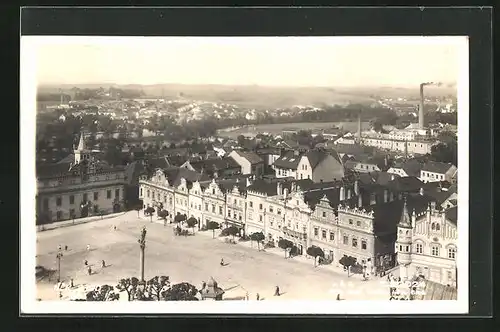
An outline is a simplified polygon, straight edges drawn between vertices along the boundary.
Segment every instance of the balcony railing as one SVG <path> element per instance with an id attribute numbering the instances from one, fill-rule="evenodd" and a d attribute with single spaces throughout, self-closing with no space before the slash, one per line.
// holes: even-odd
<path id="1" fill-rule="evenodd" d="M 283 233 L 286 235 L 291 237 L 300 239 L 305 240 L 307 239 L 307 233 L 305 232 L 301 232 L 290 229 L 286 227 L 283 227 Z"/>

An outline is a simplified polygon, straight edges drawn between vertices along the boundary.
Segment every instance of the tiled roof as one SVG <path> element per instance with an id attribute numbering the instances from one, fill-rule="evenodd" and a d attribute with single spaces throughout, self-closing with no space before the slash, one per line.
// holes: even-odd
<path id="1" fill-rule="evenodd" d="M 448 220 L 454 224 L 457 225 L 457 219 L 458 215 L 457 214 L 458 208 L 457 206 L 453 206 L 455 207 L 450 208 L 445 211 L 445 215 Z"/>
<path id="2" fill-rule="evenodd" d="M 453 165 L 450 163 L 446 163 L 431 161 L 429 161 L 423 166 L 422 171 L 423 171 L 441 174 L 445 174 Z"/>
<path id="3" fill-rule="evenodd" d="M 125 172 L 128 184 L 131 185 L 136 185 L 138 184 L 139 176 L 144 171 L 144 167 L 142 163 L 135 161 L 126 166 Z"/>
<path id="4" fill-rule="evenodd" d="M 209 179 L 208 175 L 200 173 L 183 168 L 171 168 L 163 170 L 171 186 L 178 186 L 181 182 L 181 178 L 183 178 L 190 184 L 197 181 L 208 181 Z"/>
<path id="5" fill-rule="evenodd" d="M 69 163 L 57 163 L 53 164 L 41 165 L 37 167 L 36 172 L 37 178 L 45 178 L 56 177 L 62 175 L 69 174 L 70 172 L 70 168 L 71 164 Z"/>
<path id="6" fill-rule="evenodd" d="M 410 159 L 403 163 L 402 168 L 408 176 L 420 177 L 420 172 L 423 166 L 418 160 L 414 159 Z"/>
<path id="7" fill-rule="evenodd" d="M 293 151 L 289 151 L 279 158 L 272 164 L 275 166 L 281 168 L 296 170 L 300 161 L 302 154 L 296 155 Z"/>
<path id="8" fill-rule="evenodd" d="M 401 218 L 403 213 L 404 200 L 395 200 L 395 201 L 379 204 L 373 206 L 374 218 L 374 233 L 397 233 L 397 225 Z M 417 214 L 424 212 L 428 207 L 429 201 L 428 197 L 416 194 L 418 195 L 408 195 L 406 198 L 408 216 L 412 216 L 413 210 Z"/>
<path id="9" fill-rule="evenodd" d="M 186 156 L 167 156 L 169 157 L 165 157 L 167 163 L 171 166 L 175 167 L 179 167 L 185 163 L 186 161 L 190 160 L 190 158 Z"/>
<path id="10" fill-rule="evenodd" d="M 311 150 L 304 155 L 307 157 L 312 168 L 313 169 L 323 160 L 328 157 L 328 153 L 324 151 L 315 150 Z"/>
<path id="11" fill-rule="evenodd" d="M 233 158 L 227 157 L 222 158 L 217 158 L 202 160 L 203 161 L 190 162 L 191 166 L 201 173 L 202 170 L 211 171 L 222 170 L 227 169 L 240 168 L 240 166 Z"/>
<path id="12" fill-rule="evenodd" d="M 395 179 L 387 183 L 387 186 L 391 189 L 396 192 L 412 192 L 419 191 L 421 187 L 422 189 L 423 184 L 418 178 L 414 177 L 396 177 Z"/>
<path id="13" fill-rule="evenodd" d="M 237 154 L 246 159 L 253 165 L 254 164 L 262 163 L 263 161 L 257 154 L 253 152 L 239 151 L 235 151 Z"/>

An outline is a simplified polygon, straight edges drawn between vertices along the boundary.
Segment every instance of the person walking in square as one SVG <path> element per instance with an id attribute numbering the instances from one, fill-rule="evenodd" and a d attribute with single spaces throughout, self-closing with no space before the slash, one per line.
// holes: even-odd
<path id="1" fill-rule="evenodd" d="M 279 286 L 276 286 L 274 296 L 280 296 L 280 291 Z"/>
<path id="2" fill-rule="evenodd" d="M 87 251 L 90 251 L 90 245 L 88 243 L 87 247 Z"/>
<path id="3" fill-rule="evenodd" d="M 260 300 L 260 296 L 258 292 L 256 295 L 256 300 L 259 301 Z"/>

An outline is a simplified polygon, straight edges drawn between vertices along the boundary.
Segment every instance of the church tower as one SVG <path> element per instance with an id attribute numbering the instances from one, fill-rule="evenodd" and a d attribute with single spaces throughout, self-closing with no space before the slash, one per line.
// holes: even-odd
<path id="1" fill-rule="evenodd" d="M 408 275 L 408 266 L 411 262 L 412 240 L 413 229 L 415 221 L 415 213 L 411 217 L 408 210 L 406 197 L 405 196 L 403 206 L 403 211 L 399 222 L 397 226 L 397 236 L 395 252 L 397 253 L 397 261 L 400 267 L 400 278 L 405 279 Z"/>
<path id="2" fill-rule="evenodd" d="M 74 165 L 78 164 L 83 160 L 90 160 L 90 150 L 87 149 L 85 144 L 84 137 L 84 132 L 82 131 L 80 135 L 79 143 L 77 147 L 74 151 L 75 160 L 74 161 Z"/>

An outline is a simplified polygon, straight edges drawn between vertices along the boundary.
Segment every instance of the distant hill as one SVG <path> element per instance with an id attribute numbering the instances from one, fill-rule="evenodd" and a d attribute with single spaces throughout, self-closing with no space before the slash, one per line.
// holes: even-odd
<path id="1" fill-rule="evenodd" d="M 273 87 L 253 85 L 242 86 L 210 85 L 161 84 L 149 85 L 130 84 L 126 85 L 102 84 L 65 84 L 63 85 L 43 85 L 39 87 L 38 93 L 58 93 L 59 89 L 69 90 L 73 87 L 93 89 L 114 87 L 122 89 L 142 89 L 147 97 L 164 97 L 168 99 L 180 99 L 201 100 L 233 104 L 243 107 L 247 107 L 259 109 L 274 108 L 283 108 L 300 105 L 322 106 L 326 104 L 371 103 L 375 101 L 371 96 L 387 95 L 389 97 L 406 96 L 413 95 L 418 96 L 418 86 L 414 89 L 406 88 L 377 87 L 343 88 L 313 87 Z M 451 90 L 449 93 L 454 93 L 454 88 L 438 88 L 428 87 L 426 91 L 430 96 L 434 91 L 441 95 L 449 94 L 443 89 Z"/>

